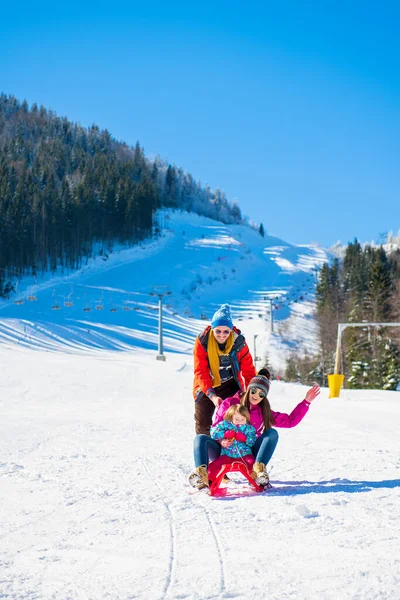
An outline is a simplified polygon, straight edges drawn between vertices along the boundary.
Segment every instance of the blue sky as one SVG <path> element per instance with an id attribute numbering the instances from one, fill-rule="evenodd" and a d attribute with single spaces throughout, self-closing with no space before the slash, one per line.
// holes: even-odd
<path id="1" fill-rule="evenodd" d="M 37 103 L 86 126 L 95 123 L 131 145 L 139 140 L 147 155 L 158 155 L 184 168 L 204 184 L 224 189 L 229 199 L 238 199 L 243 213 L 255 221 L 263 223 L 267 231 L 293 243 L 318 242 L 325 246 L 337 242 L 378 240 L 385 231 L 400 229 L 400 74 L 399 66 L 400 10 L 395 2 L 324 1 L 250 2 L 237 1 L 169 2 L 84 2 L 55 3 L 44 0 L 39 3 L 21 2 L 2 7 L 0 29 L 0 90 Z"/>

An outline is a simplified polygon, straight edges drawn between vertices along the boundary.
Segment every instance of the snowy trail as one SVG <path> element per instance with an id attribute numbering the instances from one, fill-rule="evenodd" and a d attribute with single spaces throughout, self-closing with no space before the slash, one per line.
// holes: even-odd
<path id="1" fill-rule="evenodd" d="M 221 303 L 230 302 L 236 325 L 244 331 L 250 342 L 256 334 L 260 361 L 269 350 L 278 367 L 295 342 L 309 351 L 315 346 L 316 326 L 313 317 L 315 293 L 315 271 L 329 259 L 325 251 L 315 246 L 293 246 L 271 236 L 261 237 L 257 231 L 245 225 L 227 225 L 193 214 L 169 211 L 164 237 L 149 240 L 129 249 L 119 247 L 112 254 L 93 257 L 78 271 L 44 275 L 37 280 L 28 275 L 17 283 L 17 291 L 8 299 L 0 299 L 0 343 L 17 343 L 23 347 L 53 351 L 87 354 L 93 350 L 130 351 L 135 348 L 155 351 L 158 345 L 158 298 L 153 295 L 155 289 L 168 289 L 172 294 L 164 298 L 164 347 L 168 352 L 190 353 L 196 336 Z M 276 326 L 274 335 L 270 334 L 271 306 Z"/>
<path id="2" fill-rule="evenodd" d="M 280 441 L 273 461 L 272 490 L 260 496 L 220 499 L 192 493 L 186 478 L 192 468 L 193 408 L 191 396 L 191 364 L 187 356 L 171 354 L 165 363 L 156 362 L 154 354 L 98 353 L 84 355 L 58 354 L 0 345 L 1 374 L 0 392 L 0 597 L 16 600 L 145 599 L 215 599 L 267 597 L 272 600 L 376 600 L 400 598 L 400 524 L 400 458 L 398 438 L 400 419 L 399 395 L 394 392 L 344 392 L 340 399 L 329 400 L 324 389 L 303 422 L 294 430 L 280 430 Z M 271 401 L 276 410 L 290 411 L 305 394 L 302 386 L 272 382 Z"/>

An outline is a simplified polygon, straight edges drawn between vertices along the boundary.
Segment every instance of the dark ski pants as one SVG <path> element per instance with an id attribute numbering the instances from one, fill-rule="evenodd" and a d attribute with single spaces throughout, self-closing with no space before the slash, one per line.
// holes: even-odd
<path id="1" fill-rule="evenodd" d="M 195 402 L 195 428 L 196 434 L 203 434 L 209 437 L 212 421 L 213 415 L 215 410 L 215 406 L 213 402 L 207 396 L 203 394 L 199 400 Z"/>
<path id="2" fill-rule="evenodd" d="M 220 456 L 221 446 L 217 441 L 212 439 L 209 435 L 199 434 L 194 438 L 194 460 L 196 468 L 203 465 L 208 466 L 209 462 L 214 460 Z M 252 448 L 252 453 L 255 458 L 256 462 L 261 462 L 267 465 L 271 458 L 274 452 L 278 442 L 278 433 L 275 429 L 271 428 L 263 433 L 256 441 Z"/>

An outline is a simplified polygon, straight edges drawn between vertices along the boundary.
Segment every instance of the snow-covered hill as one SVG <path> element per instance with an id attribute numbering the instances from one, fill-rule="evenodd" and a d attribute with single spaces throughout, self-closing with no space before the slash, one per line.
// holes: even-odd
<path id="1" fill-rule="evenodd" d="M 314 303 L 315 271 L 328 256 L 319 247 L 298 247 L 240 226 L 226 226 L 194 215 L 171 213 L 164 215 L 168 228 L 162 237 L 135 248 L 97 257 L 80 271 L 38 281 L 22 280 L 15 297 L 0 304 L 0 597 L 15 600 L 211 600 L 267 598 L 271 600 L 397 600 L 399 596 L 400 494 L 398 436 L 400 413 L 397 392 L 343 390 L 339 399 L 330 399 L 324 388 L 303 421 L 294 430 L 280 430 L 280 441 L 270 466 L 272 491 L 249 497 L 217 499 L 191 491 L 186 478 L 193 468 L 192 447 L 194 434 L 192 386 L 194 338 L 221 303 L 230 302 L 236 323 L 251 343 L 257 333 L 257 355 L 266 351 L 275 369 L 280 369 L 291 343 L 312 350 L 315 345 Z M 289 413 L 304 396 L 305 387 L 274 380 L 269 397 L 274 410 Z M 156 289 L 172 291 L 165 299 L 165 362 L 157 361 L 157 298 L 149 294 Z M 273 333 L 270 329 L 270 299 L 273 307 Z"/>
<path id="2" fill-rule="evenodd" d="M 166 353 L 179 352 L 191 353 L 195 336 L 203 329 L 218 306 L 226 302 L 231 305 L 235 323 L 244 333 L 253 352 L 253 339 L 257 335 L 257 355 L 262 363 L 267 351 L 269 362 L 277 373 L 283 369 L 286 355 L 292 346 L 296 345 L 311 352 L 316 351 L 316 330 L 313 316 L 315 295 L 316 270 L 328 259 L 326 252 L 317 246 L 295 246 L 271 236 L 262 237 L 248 226 L 226 225 L 192 214 L 177 212 L 168 212 L 162 216 L 166 226 L 161 237 L 136 247 L 98 256 L 77 272 L 60 274 L 35 282 L 30 278 L 23 279 L 10 301 L 0 301 L 0 340 L 4 343 L 18 343 L 23 346 L 83 353 L 89 350 L 156 350 L 158 342 L 158 300 L 153 291 L 171 291 L 164 304 L 164 349 Z M 271 306 L 273 321 L 271 332 Z"/>
<path id="3" fill-rule="evenodd" d="M 174 352 L 165 363 L 155 361 L 154 351 L 144 350 L 139 353 L 87 351 L 82 355 L 0 346 L 0 597 L 9 600 L 230 600 L 399 600 L 400 581 L 400 466 L 398 432 L 400 424 L 399 394 L 395 392 L 343 390 L 339 399 L 330 399 L 324 388 L 303 421 L 293 430 L 280 430 L 280 441 L 272 461 L 272 491 L 248 498 L 218 499 L 192 492 L 186 480 L 193 467 L 193 400 L 191 394 L 193 364 L 190 357 Z M 276 411 L 290 412 L 306 393 L 303 386 L 273 381 L 269 398 Z"/>

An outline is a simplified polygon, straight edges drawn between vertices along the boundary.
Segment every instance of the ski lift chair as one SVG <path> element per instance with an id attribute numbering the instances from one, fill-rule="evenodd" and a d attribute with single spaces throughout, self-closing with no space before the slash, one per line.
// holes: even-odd
<path id="1" fill-rule="evenodd" d="M 16 305 L 20 305 L 24 304 L 24 301 L 20 294 L 19 296 L 15 301 L 14 299 L 14 304 Z M 16 284 L 14 292 L 17 294 L 18 292 L 19 280 Z"/>
<path id="2" fill-rule="evenodd" d="M 64 306 L 67 307 L 73 307 L 74 305 L 73 301 L 72 300 L 73 293 L 73 289 L 71 285 L 71 290 L 69 294 L 66 297 L 66 301 L 64 296 Z"/>
<path id="3" fill-rule="evenodd" d="M 59 310 L 61 309 L 61 305 L 58 303 L 57 299 L 56 288 L 54 288 L 53 291 L 52 296 L 54 300 L 53 299 L 54 304 L 51 307 L 52 310 Z"/>

